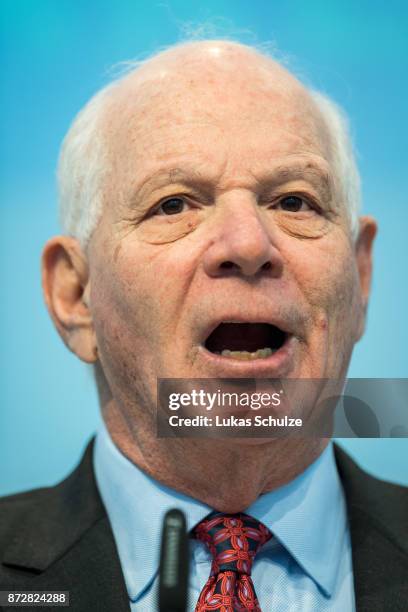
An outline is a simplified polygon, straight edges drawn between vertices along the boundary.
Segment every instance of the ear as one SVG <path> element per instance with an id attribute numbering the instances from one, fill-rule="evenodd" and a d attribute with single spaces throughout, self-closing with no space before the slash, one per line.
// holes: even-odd
<path id="1" fill-rule="evenodd" d="M 358 333 L 358 339 L 360 339 L 364 332 L 367 308 L 369 299 L 372 274 L 372 260 L 373 244 L 377 231 L 377 226 L 376 222 L 372 217 L 364 216 L 359 219 L 360 228 L 358 236 L 354 247 L 360 286 L 361 304 L 362 310 L 360 323 Z"/>
<path id="2" fill-rule="evenodd" d="M 45 301 L 49 312 L 61 337 L 69 349 L 85 362 L 90 363 L 97 361 L 97 347 L 92 318 L 88 303 L 90 292 L 89 271 L 86 257 L 77 240 L 67 236 L 56 236 L 47 242 L 44 248 L 42 258 L 42 282 Z"/>

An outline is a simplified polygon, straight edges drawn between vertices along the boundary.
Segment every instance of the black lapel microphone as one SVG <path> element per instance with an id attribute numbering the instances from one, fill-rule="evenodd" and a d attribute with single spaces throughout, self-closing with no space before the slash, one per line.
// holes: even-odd
<path id="1" fill-rule="evenodd" d="M 186 521 L 184 513 L 177 509 L 172 509 L 167 512 L 163 520 L 161 544 L 159 575 L 159 585 L 158 608 L 159 612 L 186 612 L 188 593 L 189 555 L 188 536 L 186 526 Z"/>

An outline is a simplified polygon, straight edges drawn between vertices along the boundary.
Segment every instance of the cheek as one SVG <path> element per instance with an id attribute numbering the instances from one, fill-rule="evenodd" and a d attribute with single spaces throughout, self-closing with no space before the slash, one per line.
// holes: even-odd
<path id="1" fill-rule="evenodd" d="M 358 276 L 353 254 L 347 241 L 335 240 L 328 242 L 315 242 L 303 241 L 288 252 L 288 267 L 293 273 L 305 299 L 311 308 L 315 322 L 322 331 L 333 325 L 350 325 L 350 318 L 355 317 L 358 300 Z"/>
<path id="2" fill-rule="evenodd" d="M 148 330 L 153 312 L 154 300 L 149 299 L 149 295 L 143 283 L 143 269 L 139 269 L 120 256 L 116 263 L 108 262 L 96 273 L 96 279 L 92 284 L 91 304 L 93 304 L 94 316 L 98 324 L 103 327 L 103 335 L 126 344 L 128 339 L 143 336 Z"/>
<path id="3" fill-rule="evenodd" d="M 116 252 L 116 260 L 107 253 L 98 267 L 92 270 L 91 297 L 92 312 L 100 357 L 104 371 L 111 385 L 118 381 L 128 384 L 134 382 L 135 374 L 140 368 L 144 359 L 147 360 L 145 348 L 148 337 L 151 342 L 151 334 L 154 327 L 149 325 L 150 321 L 149 315 L 152 309 L 146 301 L 143 288 L 139 286 L 139 291 L 134 290 L 136 286 L 131 273 L 131 266 L 125 265 L 120 252 Z M 137 271 L 133 271 L 134 278 Z"/>
<path id="4" fill-rule="evenodd" d="M 112 254 L 107 253 L 98 269 L 92 271 L 95 279 L 92 283 L 92 302 L 95 306 L 95 318 L 97 322 L 104 322 L 105 326 L 104 335 L 108 332 L 113 341 L 118 341 L 119 334 L 124 345 L 128 345 L 130 340 L 145 352 L 152 346 L 156 346 L 163 343 L 168 335 L 172 332 L 194 271 L 193 256 L 185 257 L 190 251 L 185 241 L 161 244 L 147 244 L 130 236 L 124 239 L 113 250 Z"/>

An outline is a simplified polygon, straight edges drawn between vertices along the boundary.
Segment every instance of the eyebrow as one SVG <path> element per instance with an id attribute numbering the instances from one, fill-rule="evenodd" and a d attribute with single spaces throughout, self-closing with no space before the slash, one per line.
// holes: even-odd
<path id="1" fill-rule="evenodd" d="M 334 188 L 333 179 L 328 169 L 325 169 L 314 161 L 310 160 L 299 161 L 293 163 L 278 165 L 271 173 L 270 177 L 265 181 L 266 185 L 273 186 L 278 186 L 284 183 L 295 180 L 305 180 L 317 186 L 321 191 L 323 195 L 328 201 L 332 195 Z"/>
<path id="2" fill-rule="evenodd" d="M 214 184 L 211 179 L 203 177 L 200 172 L 192 168 L 173 167 L 166 169 L 160 169 L 147 177 L 139 184 L 134 189 L 130 204 L 132 206 L 143 197 L 145 192 L 149 192 L 172 184 L 183 184 L 194 192 L 198 193 L 210 200 L 214 192 Z"/>
<path id="3" fill-rule="evenodd" d="M 328 173 L 318 166 L 315 162 L 309 161 L 305 161 L 303 162 L 299 161 L 291 164 L 280 165 L 275 168 L 272 173 L 275 180 L 286 180 L 287 178 L 302 177 L 306 174 L 314 175 L 328 183 L 330 181 Z"/>
<path id="4" fill-rule="evenodd" d="M 308 159 L 279 164 L 274 168 L 260 176 L 251 173 L 258 187 L 258 191 L 261 196 L 270 190 L 290 181 L 303 179 L 318 187 L 325 199 L 329 200 L 333 190 L 333 181 L 328 171 L 323 168 L 313 160 Z M 210 200 L 217 191 L 215 178 L 205 177 L 200 172 L 193 168 L 172 167 L 165 169 L 160 169 L 145 179 L 142 183 L 138 185 L 132 198 L 133 202 L 143 196 L 143 192 L 148 189 L 158 189 L 173 184 L 182 184 Z"/>
<path id="5" fill-rule="evenodd" d="M 187 185 L 202 184 L 212 185 L 212 181 L 208 179 L 204 179 L 202 175 L 197 170 L 191 169 L 184 169 L 180 167 L 173 167 L 165 170 L 161 169 L 145 179 L 138 187 L 138 192 L 148 187 L 152 186 L 155 188 L 170 184 L 183 183 Z"/>

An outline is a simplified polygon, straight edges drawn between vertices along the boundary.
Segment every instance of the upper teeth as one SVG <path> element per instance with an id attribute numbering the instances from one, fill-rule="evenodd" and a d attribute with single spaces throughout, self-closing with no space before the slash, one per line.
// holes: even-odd
<path id="1" fill-rule="evenodd" d="M 276 351 L 268 347 L 260 349 L 254 352 L 242 351 L 231 351 L 226 349 L 221 352 L 221 355 L 235 359 L 244 360 L 251 360 L 264 358 L 268 357 Z"/>

